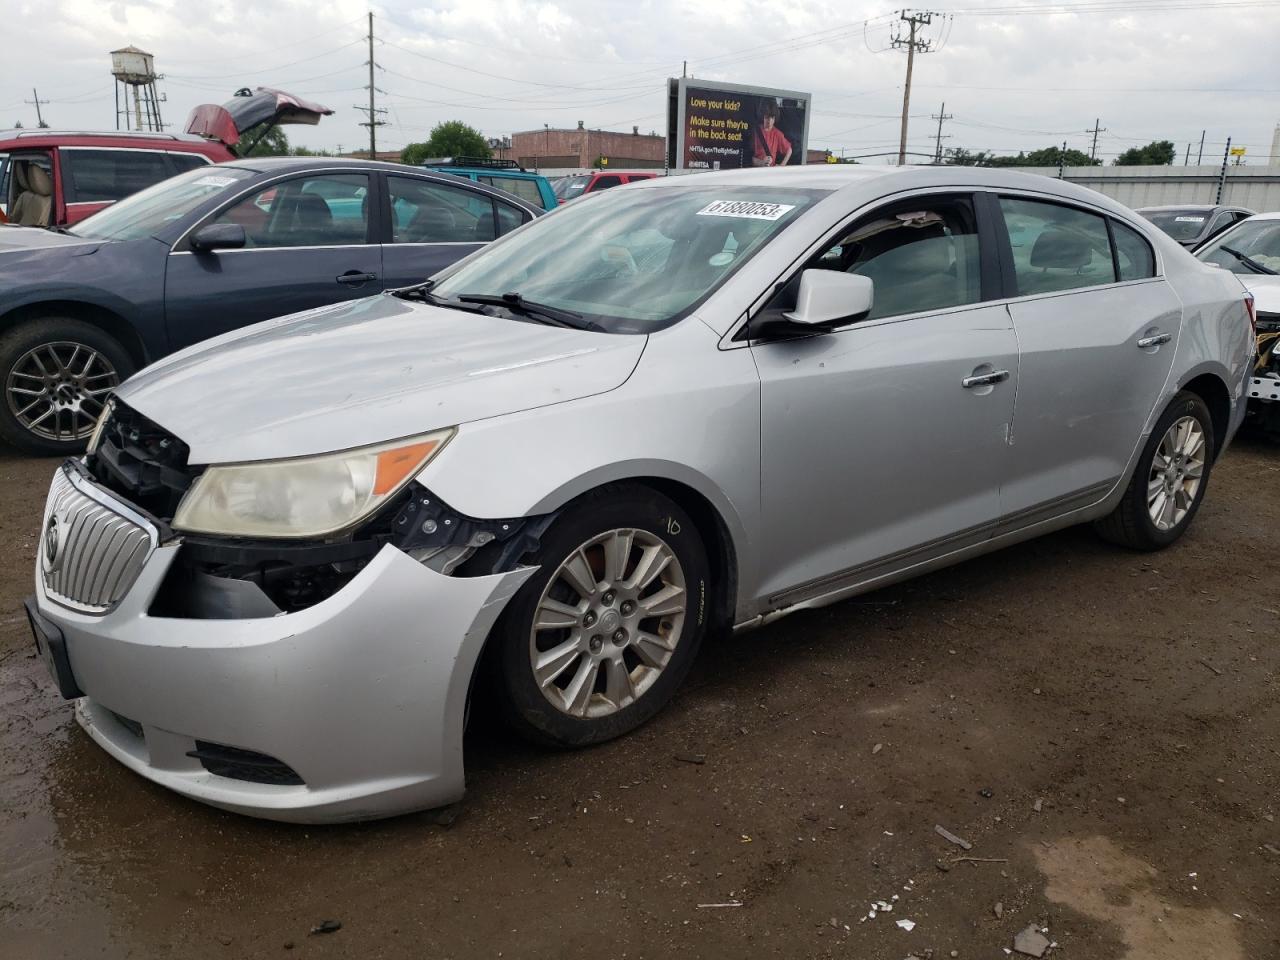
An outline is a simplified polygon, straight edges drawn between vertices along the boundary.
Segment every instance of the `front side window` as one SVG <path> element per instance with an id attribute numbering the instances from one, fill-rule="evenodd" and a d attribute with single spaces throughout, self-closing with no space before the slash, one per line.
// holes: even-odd
<path id="1" fill-rule="evenodd" d="M 591 177 L 584 175 L 562 177 L 553 184 L 553 191 L 560 201 L 566 201 L 581 195 L 585 190 Z"/>
<path id="2" fill-rule="evenodd" d="M 1116 251 L 1116 256 L 1120 281 L 1149 278 L 1155 276 L 1155 265 L 1154 254 L 1150 245 L 1137 231 L 1113 219 L 1112 228 Z"/>
<path id="3" fill-rule="evenodd" d="M 369 180 L 367 174 L 322 174 L 286 180 L 252 193 L 218 215 L 212 222 L 237 224 L 245 228 L 246 248 L 268 248 L 355 245 L 366 243 L 369 214 Z"/>
<path id="4" fill-rule="evenodd" d="M 866 276 L 874 282 L 873 307 L 867 320 L 924 312 L 979 302 L 982 298 L 980 257 L 975 214 L 969 197 L 944 196 L 917 199 L 880 210 L 856 222 L 834 243 L 807 264 L 805 268 L 834 270 Z M 769 305 L 769 310 L 793 310 L 799 283 L 799 271 Z"/>
<path id="5" fill-rule="evenodd" d="M 164 153 L 135 150 L 72 149 L 62 149 L 63 180 L 68 202 L 115 202 L 170 177 L 173 172 Z"/>
<path id="6" fill-rule="evenodd" d="M 1106 222 L 1102 216 L 1059 204 L 1011 198 L 1000 198 L 1000 207 L 1010 240 L 1018 297 L 1111 283 L 1116 280 Z"/>
<path id="7" fill-rule="evenodd" d="M 619 191 L 569 204 L 551 216 L 540 218 L 502 242 L 437 277 L 432 294 L 448 299 L 469 295 L 521 294 L 525 299 L 575 313 L 613 333 L 647 333 L 673 323 L 712 293 L 735 271 L 828 191 L 754 186 L 698 186 L 694 177 L 689 184 L 658 190 Z"/>
<path id="8" fill-rule="evenodd" d="M 616 175 L 604 175 L 598 177 L 590 189 L 591 192 L 595 192 L 600 191 L 621 185 L 623 181 L 621 177 Z"/>
<path id="9" fill-rule="evenodd" d="M 77 236 L 100 240 L 129 240 L 154 235 L 220 194 L 232 194 L 243 181 L 253 176 L 249 171 L 223 165 L 211 168 L 207 167 L 173 177 L 124 199 L 78 223 L 70 232 Z"/>
<path id="10" fill-rule="evenodd" d="M 1273 274 L 1280 273 L 1280 219 L 1253 218 L 1239 224 L 1210 241 L 1195 253 L 1198 258 L 1208 263 L 1212 263 L 1238 274 L 1244 275 Z"/>
<path id="11" fill-rule="evenodd" d="M 458 187 L 407 177 L 389 176 L 387 180 L 392 210 L 392 243 L 480 243 L 492 241 L 496 237 L 494 203 L 488 196 Z"/>

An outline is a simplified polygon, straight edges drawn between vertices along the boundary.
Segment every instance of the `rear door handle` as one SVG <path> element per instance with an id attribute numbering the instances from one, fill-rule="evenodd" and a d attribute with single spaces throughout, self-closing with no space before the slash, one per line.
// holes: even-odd
<path id="1" fill-rule="evenodd" d="M 357 285 L 377 279 L 376 275 L 372 273 L 365 273 L 353 270 L 340 275 L 335 278 L 336 282 L 343 284 L 353 284 Z"/>
<path id="2" fill-rule="evenodd" d="M 1167 343 L 1172 340 L 1172 334 L 1168 333 L 1157 334 L 1141 338 L 1137 341 L 1136 345 L 1140 348 L 1147 348 Z"/>
<path id="3" fill-rule="evenodd" d="M 981 386 L 997 384 L 1010 378 L 1010 372 L 1006 370 L 996 370 L 985 374 L 972 375 L 962 379 L 962 387 L 967 389 Z"/>

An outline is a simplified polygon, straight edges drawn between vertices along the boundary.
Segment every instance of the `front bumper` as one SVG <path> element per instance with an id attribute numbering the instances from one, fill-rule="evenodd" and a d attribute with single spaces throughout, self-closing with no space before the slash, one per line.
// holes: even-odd
<path id="1" fill-rule="evenodd" d="M 37 560 L 35 601 L 39 614 L 60 629 L 75 682 L 86 695 L 76 703 L 76 718 L 95 741 L 136 773 L 194 799 L 233 811 L 276 820 L 316 823 L 381 817 L 455 802 L 464 792 L 462 735 L 471 679 L 485 639 L 506 602 L 532 572 L 530 567 L 485 577 L 453 578 L 435 572 L 386 545 L 354 579 L 332 596 L 306 610 L 269 618 L 214 620 L 153 617 L 147 613 L 181 545 L 176 540 L 153 548 L 127 595 L 103 615 L 79 612 L 50 596 Z M 195 756 L 197 741 L 268 755 L 295 770 L 302 784 L 257 783 L 209 772 Z"/>

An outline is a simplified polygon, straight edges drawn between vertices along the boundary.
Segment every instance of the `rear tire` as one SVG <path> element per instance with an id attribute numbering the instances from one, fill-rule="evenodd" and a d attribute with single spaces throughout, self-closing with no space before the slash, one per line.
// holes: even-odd
<path id="1" fill-rule="evenodd" d="M 73 455 L 83 450 L 109 393 L 134 372 L 133 360 L 123 345 L 97 326 L 72 318 L 51 316 L 32 320 L 14 327 L 0 335 L 0 389 L 4 389 L 0 407 L 0 437 L 23 452 L 39 456 Z"/>
<path id="2" fill-rule="evenodd" d="M 570 504 L 543 537 L 530 561 L 541 568 L 522 586 L 494 627 L 496 686 L 508 723 L 523 737 L 548 746 L 579 747 L 614 739 L 646 722 L 668 702 L 689 671 L 707 628 L 708 562 L 695 523 L 675 502 L 651 489 L 630 484 L 605 486 Z"/>
<path id="3" fill-rule="evenodd" d="M 1136 550 L 1151 551 L 1165 548 L 1180 538 L 1189 526 L 1204 499 L 1216 449 L 1212 418 L 1203 400 L 1196 394 L 1184 391 L 1177 395 L 1156 423 L 1140 456 L 1123 497 L 1111 514 L 1095 523 L 1095 529 L 1104 540 Z"/>

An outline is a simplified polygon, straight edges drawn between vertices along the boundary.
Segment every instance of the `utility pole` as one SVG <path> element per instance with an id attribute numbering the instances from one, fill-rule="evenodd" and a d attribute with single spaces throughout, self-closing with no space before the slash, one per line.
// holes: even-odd
<path id="1" fill-rule="evenodd" d="M 918 39 L 919 28 L 931 24 L 934 12 L 901 10 L 899 19 L 908 25 L 908 36 L 905 40 L 900 34 L 891 39 L 891 46 L 895 48 L 907 48 L 907 64 L 901 125 L 898 165 L 905 165 L 908 128 L 908 119 L 914 55 L 917 50 L 925 54 L 932 49 L 932 41 Z"/>
<path id="2" fill-rule="evenodd" d="M 1206 131 L 1202 130 L 1202 135 L 1199 149 L 1197 165 L 1201 165 L 1203 156 L 1203 150 L 1205 139 L 1205 135 Z"/>
<path id="3" fill-rule="evenodd" d="M 359 125 L 368 127 L 370 136 L 369 149 L 369 160 L 376 160 L 376 128 L 386 123 L 377 116 L 387 113 L 386 109 L 376 107 L 375 100 L 375 72 L 373 18 L 373 12 L 368 13 L 368 33 L 369 101 L 367 107 L 358 105 L 353 108 L 367 113 L 367 120 Z"/>
<path id="4" fill-rule="evenodd" d="M 931 119 L 936 119 L 938 122 L 937 134 L 935 136 L 936 145 L 935 152 L 935 163 L 941 163 L 943 154 L 941 140 L 945 138 L 942 133 L 942 125 L 945 120 L 953 119 L 953 115 L 947 114 L 945 110 L 945 102 L 943 102 L 939 115 L 931 115 Z"/>
<path id="5" fill-rule="evenodd" d="M 1226 179 L 1231 147 L 1231 137 L 1227 139 L 1222 163 L 1215 204 L 1221 204 Z"/>
<path id="6" fill-rule="evenodd" d="M 28 104 L 34 105 L 37 114 L 38 128 L 48 128 L 48 124 L 42 119 L 41 106 L 49 104 L 49 100 L 41 100 L 38 96 L 37 90 L 33 86 L 33 100 L 24 102 Z"/>
<path id="7" fill-rule="evenodd" d="M 1189 153 L 1191 144 L 1188 141 L 1186 152 L 1184 159 L 1184 166 L 1187 166 L 1189 163 Z"/>
<path id="8" fill-rule="evenodd" d="M 1084 132 L 1093 134 L 1092 145 L 1090 155 L 1091 162 L 1096 159 L 1096 149 L 1098 136 L 1100 132 L 1105 132 L 1107 128 L 1100 128 L 1100 118 L 1095 119 L 1095 127 Z"/>

